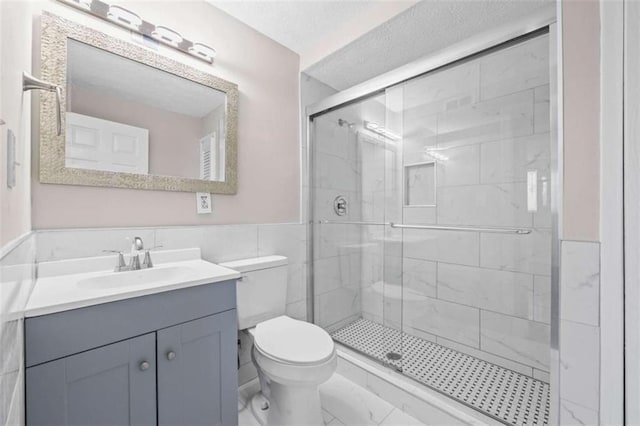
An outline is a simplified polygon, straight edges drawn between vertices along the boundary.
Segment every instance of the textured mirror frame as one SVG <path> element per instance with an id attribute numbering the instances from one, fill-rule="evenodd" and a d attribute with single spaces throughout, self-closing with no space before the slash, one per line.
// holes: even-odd
<path id="1" fill-rule="evenodd" d="M 46 12 L 42 15 L 41 36 L 41 78 L 62 88 L 61 106 L 66 105 L 67 39 L 73 39 L 212 88 L 224 92 L 226 96 L 225 181 L 209 181 L 182 177 L 138 174 L 92 170 L 65 167 L 65 154 L 66 122 L 64 113 L 62 117 L 62 135 L 56 135 L 56 98 L 43 93 L 40 97 L 40 144 L 39 167 L 40 183 L 46 183 L 154 190 L 192 192 L 207 192 L 219 194 L 235 194 L 237 190 L 237 130 L 238 90 L 237 85 L 182 63 L 76 23 Z"/>

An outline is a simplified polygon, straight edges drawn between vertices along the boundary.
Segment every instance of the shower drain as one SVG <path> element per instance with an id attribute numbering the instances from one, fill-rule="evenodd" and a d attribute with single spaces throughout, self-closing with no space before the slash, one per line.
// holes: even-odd
<path id="1" fill-rule="evenodd" d="M 416 337 L 365 319 L 360 319 L 331 334 L 335 340 L 376 359 L 435 390 L 441 392 L 506 424 L 517 426 L 549 425 L 549 384 L 438 344 Z"/>
<path id="2" fill-rule="evenodd" d="M 388 352 L 386 355 L 386 357 L 390 360 L 397 361 L 395 360 L 399 360 L 403 357 L 398 353 L 394 352 Z"/>

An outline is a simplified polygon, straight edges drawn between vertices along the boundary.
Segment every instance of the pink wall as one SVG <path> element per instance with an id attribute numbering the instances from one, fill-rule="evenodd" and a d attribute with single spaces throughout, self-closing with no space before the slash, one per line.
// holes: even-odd
<path id="1" fill-rule="evenodd" d="M 33 188 L 33 227 L 37 229 L 82 227 L 144 226 L 204 224 L 297 222 L 299 217 L 300 182 L 299 177 L 299 116 L 298 105 L 299 56 L 224 13 L 203 2 L 124 1 L 119 3 L 141 15 L 147 20 L 172 27 L 186 37 L 198 40 L 215 47 L 219 53 L 215 63 L 211 66 L 169 49 L 161 48 L 162 53 L 236 83 L 239 87 L 238 165 L 239 173 L 238 194 L 233 196 L 213 195 L 213 213 L 209 215 L 196 215 L 195 194 L 188 193 L 40 184 L 34 171 Z M 54 2 L 42 2 L 42 7 L 110 34 L 129 39 L 129 34 L 101 21 Z"/>
<path id="2" fill-rule="evenodd" d="M 149 174 L 199 178 L 199 139 L 205 135 L 203 131 L 203 119 L 188 116 L 153 107 L 139 102 L 134 102 L 115 96 L 110 96 L 104 93 L 71 85 L 67 90 L 68 111 L 129 125 L 149 129 Z"/>
<path id="3" fill-rule="evenodd" d="M 599 2 L 596 0 L 562 1 L 563 17 L 564 117 L 564 239 L 599 241 L 600 167 L 600 28 Z"/>
<path id="4" fill-rule="evenodd" d="M 0 116 L 7 124 L 0 126 L 0 247 L 31 230 L 30 179 L 30 116 L 31 94 L 22 92 L 22 71 L 31 71 L 31 61 L 30 52 L 23 46 L 30 46 L 32 41 L 31 29 L 30 4 L 26 2 L 12 2 L 0 1 Z M 15 132 L 17 144 L 17 160 L 20 164 L 17 168 L 16 188 L 7 188 L 6 157 L 7 135 L 8 128 Z"/>

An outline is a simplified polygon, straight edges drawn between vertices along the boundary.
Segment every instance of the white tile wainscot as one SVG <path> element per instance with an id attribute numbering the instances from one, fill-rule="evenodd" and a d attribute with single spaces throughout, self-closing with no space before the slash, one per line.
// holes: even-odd
<path id="1" fill-rule="evenodd" d="M 0 425 L 17 425 L 24 424 L 24 372 L 23 353 L 24 349 L 23 326 L 24 309 L 35 282 L 35 235 L 30 232 L 2 247 L 0 261 L 0 346 L 2 350 L 0 357 Z"/>
<path id="2" fill-rule="evenodd" d="M 600 325 L 599 321 L 600 253 L 600 245 L 597 241 L 561 241 L 560 324 L 559 344 L 560 418 L 561 424 L 579 424 L 592 425 L 599 424 L 600 380 Z"/>
<path id="3" fill-rule="evenodd" d="M 562 262 L 561 267 L 561 298 L 560 319 L 567 320 L 594 326 L 599 326 L 599 298 L 600 276 L 600 245 L 596 243 L 577 241 L 563 241 L 561 251 Z"/>

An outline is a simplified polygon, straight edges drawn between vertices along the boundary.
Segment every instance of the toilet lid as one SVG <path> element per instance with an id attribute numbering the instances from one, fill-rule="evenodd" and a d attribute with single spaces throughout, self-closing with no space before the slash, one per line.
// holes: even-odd
<path id="1" fill-rule="evenodd" d="M 263 354 L 291 363 L 317 363 L 325 360 L 333 354 L 334 344 L 329 334 L 321 328 L 313 324 L 293 319 L 286 316 L 282 316 L 257 324 L 254 333 L 254 344 Z"/>

